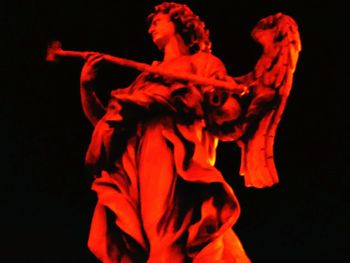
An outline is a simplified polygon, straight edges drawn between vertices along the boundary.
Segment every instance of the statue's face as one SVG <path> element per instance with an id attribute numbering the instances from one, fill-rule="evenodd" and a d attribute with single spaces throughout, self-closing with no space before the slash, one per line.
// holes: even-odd
<path id="1" fill-rule="evenodd" d="M 157 46 L 158 48 L 162 50 L 168 42 L 176 33 L 175 25 L 171 20 L 170 16 L 167 14 L 159 13 L 154 16 L 151 24 L 148 31 L 151 36 L 153 41 Z"/>

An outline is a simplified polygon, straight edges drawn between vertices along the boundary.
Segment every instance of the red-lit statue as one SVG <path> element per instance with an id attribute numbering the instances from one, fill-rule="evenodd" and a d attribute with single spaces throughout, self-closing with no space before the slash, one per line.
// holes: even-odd
<path id="1" fill-rule="evenodd" d="M 84 112 L 95 128 L 86 157 L 86 164 L 95 177 L 92 188 L 97 193 L 98 199 L 92 222 L 88 245 L 92 252 L 103 262 L 146 262 L 150 263 L 209 262 L 250 262 L 232 228 L 241 212 L 234 193 L 221 174 L 214 166 L 217 141 L 236 141 L 242 153 L 240 174 L 245 177 L 246 186 L 265 187 L 278 183 L 278 179 L 273 160 L 273 144 L 275 132 L 286 102 L 292 83 L 292 78 L 300 49 L 300 41 L 296 24 L 291 18 L 280 13 L 261 20 L 253 30 L 252 37 L 263 46 L 263 53 L 252 72 L 242 77 L 229 77 L 221 60 L 211 54 L 211 44 L 204 23 L 185 5 L 166 2 L 155 7 L 155 11 L 149 17 L 150 26 L 148 31 L 157 47 L 164 53 L 163 60 L 155 62 L 128 87 L 112 91 L 108 106 L 104 107 L 93 91 L 96 65 L 102 60 L 112 56 L 91 52 L 86 52 L 86 62 L 81 73 L 81 95 Z M 228 86 L 205 85 L 191 77 L 225 82 Z"/>

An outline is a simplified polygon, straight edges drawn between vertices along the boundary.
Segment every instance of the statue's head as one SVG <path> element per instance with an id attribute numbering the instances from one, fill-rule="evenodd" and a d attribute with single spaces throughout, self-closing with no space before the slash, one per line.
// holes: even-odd
<path id="1" fill-rule="evenodd" d="M 154 7 L 154 12 L 149 15 L 147 19 L 151 26 L 149 32 L 152 35 L 152 22 L 157 19 L 162 23 L 161 30 L 163 34 L 170 34 L 174 31 L 180 35 L 184 42 L 189 48 L 191 55 L 199 51 L 207 52 L 211 52 L 211 42 L 209 38 L 209 31 L 205 29 L 205 25 L 203 21 L 201 21 L 199 17 L 193 13 L 187 5 L 170 2 L 164 2 Z M 153 37 L 154 42 L 158 40 Z"/>

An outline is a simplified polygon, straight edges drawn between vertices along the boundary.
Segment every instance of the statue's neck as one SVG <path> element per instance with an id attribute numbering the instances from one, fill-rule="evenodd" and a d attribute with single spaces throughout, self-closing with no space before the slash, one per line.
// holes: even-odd
<path id="1" fill-rule="evenodd" d="M 164 54 L 163 61 L 166 62 L 177 58 L 178 57 L 190 54 L 189 49 L 185 44 L 183 40 L 179 35 L 176 35 L 170 39 L 164 48 Z"/>

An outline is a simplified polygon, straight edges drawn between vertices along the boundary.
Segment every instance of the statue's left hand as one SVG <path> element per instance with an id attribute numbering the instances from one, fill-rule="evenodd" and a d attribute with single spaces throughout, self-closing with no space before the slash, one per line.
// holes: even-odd
<path id="1" fill-rule="evenodd" d="M 81 87 L 86 88 L 91 88 L 91 86 L 96 77 L 97 67 L 98 63 L 102 61 L 104 59 L 104 55 L 100 53 L 96 52 L 88 52 L 85 58 L 87 60 L 86 61 L 82 69 L 80 79 Z"/>

